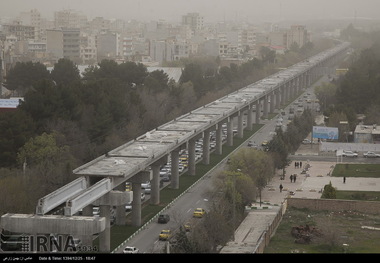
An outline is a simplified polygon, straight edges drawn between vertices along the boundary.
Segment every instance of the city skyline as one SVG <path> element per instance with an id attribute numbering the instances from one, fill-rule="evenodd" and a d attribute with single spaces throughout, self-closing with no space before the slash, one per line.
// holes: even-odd
<path id="1" fill-rule="evenodd" d="M 41 12 L 41 15 L 49 19 L 53 19 L 54 12 L 69 9 L 78 11 L 86 15 L 89 19 L 100 16 L 111 19 L 111 18 L 129 20 L 133 19 L 137 20 L 146 21 L 163 19 L 172 22 L 180 22 L 181 15 L 191 12 L 197 12 L 205 17 L 205 22 L 229 21 L 266 22 L 270 21 L 275 22 L 283 20 L 337 19 L 357 18 L 374 19 L 380 18 L 378 11 L 380 7 L 380 2 L 375 0 L 366 0 L 363 6 L 363 1 L 355 0 L 321 0 L 317 1 L 313 0 L 237 0 L 233 1 L 229 0 L 194 0 L 190 1 L 182 0 L 111 0 L 107 1 L 93 0 L 83 0 L 79 1 L 71 0 L 64 1 L 50 0 L 2 0 L 2 7 L 0 10 L 0 18 L 9 18 L 18 16 L 21 12 L 25 12 L 35 8 Z"/>

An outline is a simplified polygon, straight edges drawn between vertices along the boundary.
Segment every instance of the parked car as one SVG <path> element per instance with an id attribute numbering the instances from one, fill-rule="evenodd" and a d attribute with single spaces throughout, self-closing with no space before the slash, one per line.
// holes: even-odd
<path id="1" fill-rule="evenodd" d="M 367 158 L 376 158 L 380 157 L 380 154 L 377 154 L 373 152 L 368 151 L 367 153 L 363 153 L 363 156 Z"/>
<path id="2" fill-rule="evenodd" d="M 200 218 L 204 216 L 205 212 L 206 211 L 202 208 L 196 208 L 193 213 L 193 217 L 195 217 Z"/>
<path id="3" fill-rule="evenodd" d="M 151 194 L 151 188 L 145 188 L 144 191 L 145 194 Z"/>
<path id="4" fill-rule="evenodd" d="M 100 207 L 96 206 L 94 206 L 93 209 L 93 215 L 96 216 L 100 215 Z"/>
<path id="5" fill-rule="evenodd" d="M 123 253 L 130 254 L 135 254 L 139 252 L 139 251 L 140 250 L 135 247 L 128 246 L 123 249 Z"/>
<path id="6" fill-rule="evenodd" d="M 168 223 L 170 220 L 170 216 L 167 214 L 160 214 L 158 218 L 158 223 Z"/>
<path id="7" fill-rule="evenodd" d="M 151 188 L 151 186 L 150 182 L 145 182 L 147 183 L 142 183 L 141 186 L 142 189 L 149 188 Z"/>
<path id="8" fill-rule="evenodd" d="M 343 151 L 343 152 L 342 156 L 347 157 L 358 157 L 358 154 L 351 151 Z"/>
<path id="9" fill-rule="evenodd" d="M 171 236 L 171 231 L 169 230 L 162 230 L 160 234 L 159 235 L 159 240 L 164 240 L 164 241 L 168 240 Z"/>
<path id="10" fill-rule="evenodd" d="M 130 203 L 126 204 L 125 208 L 127 212 L 132 210 L 132 202 L 128 202 Z"/>

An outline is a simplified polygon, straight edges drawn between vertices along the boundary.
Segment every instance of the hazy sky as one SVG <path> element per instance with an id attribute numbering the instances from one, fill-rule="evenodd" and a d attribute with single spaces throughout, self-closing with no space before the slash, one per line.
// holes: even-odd
<path id="1" fill-rule="evenodd" d="M 303 20 L 309 18 L 328 19 L 332 18 L 355 17 L 380 18 L 380 0 L 0 0 L 0 17 L 11 17 L 16 16 L 23 11 L 28 11 L 34 8 L 38 9 L 44 17 L 53 18 L 54 11 L 66 9 L 72 9 L 80 11 L 88 16 L 90 19 L 97 16 L 102 16 L 106 18 L 121 18 L 127 20 L 131 19 L 146 20 L 151 20 L 164 19 L 170 21 L 180 21 L 182 15 L 191 12 L 198 12 L 205 16 L 205 22 L 210 22 L 226 20 L 244 19 L 248 21 L 278 21 L 284 19 L 288 19 Z"/>

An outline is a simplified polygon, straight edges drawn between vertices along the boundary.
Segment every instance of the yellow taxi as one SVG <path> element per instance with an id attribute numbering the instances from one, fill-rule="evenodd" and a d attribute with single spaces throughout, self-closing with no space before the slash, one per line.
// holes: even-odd
<path id="1" fill-rule="evenodd" d="M 193 213 L 193 217 L 202 218 L 206 212 L 205 211 L 203 208 L 196 208 Z"/>
<path id="2" fill-rule="evenodd" d="M 159 235 L 159 240 L 164 240 L 164 241 L 169 239 L 171 235 L 171 231 L 169 230 L 162 230 L 160 234 Z"/>
<path id="3" fill-rule="evenodd" d="M 186 232 L 190 232 L 191 228 L 191 226 L 189 222 L 187 222 L 184 224 L 184 228 Z"/>

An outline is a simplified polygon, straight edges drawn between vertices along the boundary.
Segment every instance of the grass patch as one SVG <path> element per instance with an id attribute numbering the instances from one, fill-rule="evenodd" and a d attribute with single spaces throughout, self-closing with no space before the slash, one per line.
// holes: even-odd
<path id="1" fill-rule="evenodd" d="M 274 236 L 263 253 L 342 253 L 346 252 L 351 253 L 380 253 L 380 230 L 375 230 L 363 229 L 362 226 L 380 227 L 380 215 L 368 215 L 350 211 L 337 212 L 315 211 L 304 209 L 288 208 Z M 304 226 L 307 225 L 317 228 L 321 234 L 320 236 L 312 236 L 310 244 L 299 244 L 295 243 L 295 238 L 291 234 L 292 227 Z M 343 244 L 349 244 L 345 247 Z"/>
<path id="2" fill-rule="evenodd" d="M 337 191 L 336 194 L 336 199 L 352 200 L 371 201 L 380 201 L 380 192 L 364 191 Z"/>
<path id="3" fill-rule="evenodd" d="M 336 165 L 332 173 L 332 176 L 339 177 L 344 177 L 342 176 L 351 177 L 367 177 L 380 178 L 380 164 L 336 164 Z"/>

